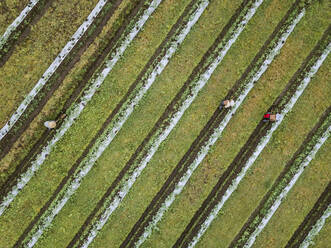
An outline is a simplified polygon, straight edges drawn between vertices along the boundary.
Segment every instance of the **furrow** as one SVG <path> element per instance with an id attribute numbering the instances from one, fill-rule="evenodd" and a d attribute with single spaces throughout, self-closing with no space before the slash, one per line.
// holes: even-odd
<path id="1" fill-rule="evenodd" d="M 160 1 L 155 1 L 147 0 L 141 3 L 142 8 L 138 12 L 134 18 L 132 18 L 127 26 L 112 49 L 106 61 L 99 71 L 91 81 L 78 101 L 71 106 L 66 117 L 59 128 L 57 129 L 55 134 L 52 138 L 42 150 L 34 159 L 31 163 L 28 168 L 25 169 L 23 173 L 14 178 L 10 185 L 5 188 L 1 194 L 0 215 L 2 215 L 5 210 L 15 198 L 17 194 L 21 191 L 39 169 L 56 144 L 64 135 L 79 116 L 87 104 L 91 99 L 104 80 L 120 58 L 126 49 L 144 25 L 151 13 L 158 5 Z"/>
<path id="2" fill-rule="evenodd" d="M 0 38 L 0 67 L 4 65 L 10 54 L 15 45 L 31 22 L 35 21 L 40 18 L 42 14 L 51 4 L 52 0 L 48 1 L 44 0 L 30 0 L 30 1 L 17 18 L 8 26 L 6 30 Z"/>
<path id="3" fill-rule="evenodd" d="M 193 247 L 200 239 L 220 211 L 226 201 L 236 189 L 238 185 L 269 141 L 273 133 L 282 122 L 285 116 L 292 108 L 324 61 L 330 51 L 330 36 L 328 30 L 323 37 L 288 84 L 285 89 L 270 107 L 268 111 L 277 112 L 280 119 L 273 123 L 266 123 L 261 121 L 253 132 L 248 140 L 228 168 L 222 175 L 210 194 L 196 213 L 190 223 L 177 241 L 174 247 Z"/>
<path id="4" fill-rule="evenodd" d="M 34 118 L 37 116 L 49 99 L 54 91 L 58 88 L 65 77 L 78 60 L 81 53 L 83 53 L 101 31 L 103 27 L 114 12 L 122 0 L 100 0 L 90 14 L 76 31 L 71 38 L 44 73 L 33 88 L 27 95 L 12 115 L 7 123 L 0 129 L 0 159 L 2 159 L 9 151 L 15 142 L 26 129 Z"/>
<path id="5" fill-rule="evenodd" d="M 131 188 L 134 183 L 155 153 L 160 145 L 167 137 L 172 130 L 176 125 L 186 110 L 196 97 L 199 92 L 205 85 L 216 68 L 244 28 L 249 19 L 252 17 L 255 11 L 261 3 L 261 1 L 252 4 L 248 4 L 245 9 L 244 13 L 237 11 L 235 24 L 233 26 L 229 25 L 225 28 L 199 64 L 193 71 L 188 80 L 167 108 L 165 112 L 160 118 L 154 127 L 134 154 L 98 204 L 80 230 L 69 245 L 71 247 L 79 245 L 94 239 L 98 232 L 105 224 L 113 212 L 119 205 Z"/>
<path id="6" fill-rule="evenodd" d="M 313 243 L 314 238 L 324 226 L 326 219 L 330 217 L 331 213 L 331 183 L 329 183 L 325 190 L 321 195 L 310 212 L 308 214 L 304 220 L 300 225 L 291 238 L 287 244 L 285 248 L 292 248 L 297 247 L 302 248 L 306 248 Z"/>
<path id="7" fill-rule="evenodd" d="M 283 19 L 281 23 L 265 44 L 241 78 L 230 91 L 226 99 L 234 98 L 235 104 L 233 108 L 229 110 L 222 109 L 221 112 L 217 109 L 212 117 L 188 151 L 176 167 L 166 182 L 147 208 L 142 216 L 133 228 L 120 247 L 134 246 L 138 246 L 146 240 L 156 225 L 161 219 L 166 210 L 170 207 L 176 196 L 180 193 L 194 171 L 206 155 L 211 147 L 221 135 L 223 130 L 227 124 L 256 82 L 261 76 L 283 45 L 287 38 L 304 14 L 305 10 L 301 8 L 292 8 L 292 15 L 288 14 L 287 18 Z"/>
<path id="8" fill-rule="evenodd" d="M 310 133 L 299 149 L 294 155 L 292 159 L 288 162 L 285 168 L 276 181 L 269 192 L 268 192 L 252 215 L 231 244 L 230 247 L 251 247 L 254 243 L 256 238 L 259 234 L 262 231 L 278 208 L 283 200 L 299 178 L 303 171 L 307 167 L 318 151 L 331 134 L 331 107 L 326 111 L 321 119 L 315 127 Z"/>

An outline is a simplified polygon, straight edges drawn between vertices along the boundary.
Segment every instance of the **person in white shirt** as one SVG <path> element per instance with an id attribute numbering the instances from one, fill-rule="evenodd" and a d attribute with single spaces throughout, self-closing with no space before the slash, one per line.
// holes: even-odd
<path id="1" fill-rule="evenodd" d="M 44 126 L 48 128 L 49 129 L 54 129 L 56 126 L 56 121 L 52 120 L 50 121 L 48 121 L 44 122 Z"/>

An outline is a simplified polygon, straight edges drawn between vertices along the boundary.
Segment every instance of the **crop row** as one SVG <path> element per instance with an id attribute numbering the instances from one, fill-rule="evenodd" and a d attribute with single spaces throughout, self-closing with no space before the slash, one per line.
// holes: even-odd
<path id="1" fill-rule="evenodd" d="M 196 213 L 175 245 L 175 247 L 184 246 L 194 246 L 208 228 L 232 193 L 234 192 L 245 175 L 269 141 L 273 133 L 281 123 L 285 116 L 292 108 L 310 81 L 311 77 L 315 74 L 322 63 L 329 53 L 328 40 L 326 36 L 315 48 L 297 73 L 293 77 L 284 90 L 270 107 L 268 111 L 273 111 L 278 112 L 279 120 L 272 124 L 268 124 L 262 121 L 257 126 L 246 143 L 225 172 L 224 172 L 211 192 L 200 208 Z"/>

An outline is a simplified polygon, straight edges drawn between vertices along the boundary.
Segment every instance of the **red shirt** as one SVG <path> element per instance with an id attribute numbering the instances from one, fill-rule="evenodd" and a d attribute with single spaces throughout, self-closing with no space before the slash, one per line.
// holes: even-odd
<path id="1" fill-rule="evenodd" d="M 265 114 L 264 117 L 265 118 L 267 119 L 270 118 L 270 114 Z"/>

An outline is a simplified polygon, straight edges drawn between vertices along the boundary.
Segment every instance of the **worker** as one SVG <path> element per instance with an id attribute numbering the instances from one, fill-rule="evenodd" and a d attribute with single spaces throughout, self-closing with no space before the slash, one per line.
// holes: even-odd
<path id="1" fill-rule="evenodd" d="M 44 126 L 48 128 L 49 129 L 54 129 L 56 126 L 56 121 L 52 120 L 50 121 L 48 121 L 44 122 Z"/>
<path id="2" fill-rule="evenodd" d="M 220 106 L 219 107 L 220 111 L 224 106 L 224 108 L 228 108 L 234 106 L 234 100 L 232 99 L 228 100 L 226 100 L 222 101 Z"/>
<path id="3" fill-rule="evenodd" d="M 264 114 L 263 118 L 263 122 L 267 122 L 271 121 L 269 122 L 274 122 L 278 120 L 279 120 L 280 116 L 279 114 L 273 114 L 270 112 L 266 112 L 268 113 Z"/>
<path id="4" fill-rule="evenodd" d="M 268 113 L 264 114 L 263 118 L 263 122 L 269 122 L 270 120 L 270 118 L 271 112 L 266 112 Z"/>

